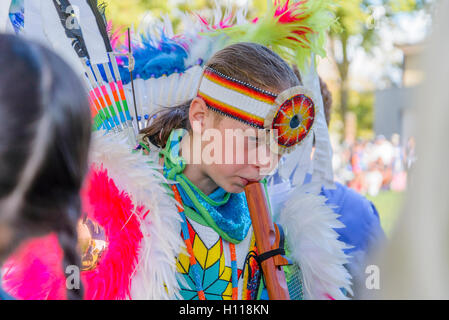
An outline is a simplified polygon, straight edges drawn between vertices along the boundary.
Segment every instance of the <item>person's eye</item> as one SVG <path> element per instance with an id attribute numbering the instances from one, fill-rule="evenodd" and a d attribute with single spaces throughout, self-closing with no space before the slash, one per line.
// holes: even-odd
<path id="1" fill-rule="evenodd" d="M 248 142 L 252 144 L 257 146 L 259 143 L 259 138 L 257 137 L 249 136 L 248 138 Z"/>

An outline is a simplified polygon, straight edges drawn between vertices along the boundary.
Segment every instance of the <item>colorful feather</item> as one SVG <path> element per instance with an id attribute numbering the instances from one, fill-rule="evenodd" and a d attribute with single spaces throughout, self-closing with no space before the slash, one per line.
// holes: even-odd
<path id="1" fill-rule="evenodd" d="M 318 195 L 321 188 L 321 184 L 311 184 L 303 186 L 300 185 L 283 196 L 286 200 L 280 211 L 278 221 L 284 228 L 288 245 L 290 249 L 290 257 L 300 268 L 303 278 L 305 299 L 348 299 L 343 293 L 341 289 L 345 289 L 348 293 L 352 294 L 350 275 L 343 265 L 348 263 L 349 256 L 345 255 L 343 249 L 349 249 L 347 245 L 338 240 L 339 234 L 333 229 L 345 227 L 337 218 L 337 215 L 325 204 L 326 198 Z"/>
<path id="2" fill-rule="evenodd" d="M 109 177 L 115 182 L 119 190 L 126 190 L 135 205 L 144 207 L 148 213 L 142 217 L 142 221 L 140 225 L 143 238 L 140 244 L 139 263 L 131 280 L 131 295 L 133 299 L 173 299 L 179 296 L 179 285 L 176 275 L 176 258 L 185 247 L 180 234 L 181 230 L 180 219 L 173 197 L 168 194 L 164 186 L 168 182 L 159 171 L 158 154 L 154 152 L 153 156 L 145 156 L 139 153 L 130 153 L 127 138 L 123 133 L 112 135 L 104 135 L 97 131 L 94 138 L 91 158 L 94 162 L 107 168 Z"/>
<path id="3" fill-rule="evenodd" d="M 31 240 L 24 242 L 4 264 L 2 269 L 3 275 L 2 283 L 3 287 L 9 294 L 17 299 L 30 300 L 60 300 L 67 299 L 65 281 L 65 277 L 62 266 L 63 252 L 59 245 L 58 239 L 56 233 L 48 236 Z"/>
<path id="4" fill-rule="evenodd" d="M 100 224 L 104 229 L 108 244 L 107 250 L 102 257 L 98 266 L 94 270 L 82 272 L 87 287 L 86 299 L 102 300 L 117 299 L 130 299 L 130 289 L 129 280 L 137 265 L 140 245 L 143 237 L 140 228 L 140 217 L 143 213 L 141 208 L 135 208 L 129 195 L 125 192 L 118 189 L 115 183 L 108 175 L 108 171 L 101 167 L 97 167 L 91 172 L 88 185 L 83 193 L 83 202 L 85 210 L 89 213 L 88 217 Z"/>
<path id="5" fill-rule="evenodd" d="M 81 272 L 83 284 L 85 288 L 85 300 L 118 300 L 130 298 L 130 280 L 137 266 L 140 246 L 143 236 L 141 231 L 140 216 L 145 214 L 142 208 L 135 208 L 128 194 L 118 189 L 114 181 L 108 176 L 108 172 L 101 167 L 93 169 L 87 181 L 89 182 L 83 192 L 83 206 L 89 218 L 98 223 L 104 230 L 108 245 L 95 269 Z M 5 262 L 3 269 L 3 286 L 11 295 L 19 299 L 34 300 L 57 300 L 66 299 L 66 281 L 62 266 L 62 259 L 63 255 L 56 234 L 45 237 L 31 240 L 22 245 L 16 253 Z"/>
<path id="6" fill-rule="evenodd" d="M 152 36 L 142 34 L 137 44 L 132 48 L 135 61 L 135 67 L 133 73 L 136 77 L 147 80 L 153 77 L 158 78 L 162 77 L 164 75 L 168 76 L 174 73 L 180 73 L 186 70 L 184 60 L 187 56 L 187 53 L 184 47 L 179 43 L 174 40 L 167 37 L 163 31 L 159 40 L 150 37 Z M 121 76 L 125 85 L 130 82 L 129 70 L 123 66 L 129 65 L 128 59 L 126 56 L 121 58 L 119 64 Z M 121 52 L 127 52 L 128 50 L 127 46 L 123 45 L 120 49 Z"/>
<path id="7" fill-rule="evenodd" d="M 257 19 L 252 23 L 217 30 L 213 35 L 225 34 L 230 37 L 230 43 L 248 41 L 262 44 L 271 48 L 285 59 L 292 63 L 296 63 L 301 69 L 310 61 L 311 53 L 314 53 L 318 55 L 325 56 L 324 45 L 326 31 L 331 25 L 335 19 L 332 13 L 334 2 L 330 0 L 305 0 L 295 3 L 288 0 L 275 0 L 273 4 L 270 0 L 268 9 L 264 16 Z"/>

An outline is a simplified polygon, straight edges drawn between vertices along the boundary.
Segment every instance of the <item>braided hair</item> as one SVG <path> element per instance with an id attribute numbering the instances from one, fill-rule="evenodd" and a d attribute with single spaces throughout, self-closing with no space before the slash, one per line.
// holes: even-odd
<path id="1" fill-rule="evenodd" d="M 7 226 L 12 235 L 7 247 L 0 247 L 0 262 L 6 257 L 26 238 L 56 232 L 64 255 L 63 268 L 71 265 L 80 266 L 80 257 L 77 250 L 77 225 L 81 211 L 81 202 L 79 194 L 87 168 L 87 157 L 91 132 L 91 123 L 88 98 L 82 82 L 70 67 L 58 56 L 37 43 L 25 41 L 15 35 L 0 35 L 0 226 Z M 68 299 L 81 299 L 83 295 L 83 288 L 75 290 L 67 290 Z"/>

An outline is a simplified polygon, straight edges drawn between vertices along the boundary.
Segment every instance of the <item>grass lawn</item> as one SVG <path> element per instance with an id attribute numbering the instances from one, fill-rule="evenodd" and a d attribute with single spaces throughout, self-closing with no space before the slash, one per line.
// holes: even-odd
<path id="1" fill-rule="evenodd" d="M 373 202 L 377 209 L 379 213 L 381 224 L 387 236 L 389 236 L 399 215 L 404 200 L 405 192 L 381 191 L 376 197 L 368 196 L 366 197 Z"/>

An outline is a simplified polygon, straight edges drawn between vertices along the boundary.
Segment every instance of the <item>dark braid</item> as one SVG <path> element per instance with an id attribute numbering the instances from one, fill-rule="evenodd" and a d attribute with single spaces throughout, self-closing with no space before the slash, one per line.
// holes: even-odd
<path id="1" fill-rule="evenodd" d="M 81 215 L 81 200 L 79 194 L 87 168 L 87 157 L 91 133 L 91 118 L 87 93 L 80 79 L 61 58 L 49 50 L 35 43 L 26 41 L 16 36 L 0 34 L 0 113 L 0 221 L 13 230 L 14 239 L 7 248 L 0 248 L 0 257 L 9 253 L 26 238 L 56 232 L 63 252 L 63 271 L 66 277 L 71 275 L 66 273 L 67 266 L 81 267 L 80 255 L 77 251 L 77 223 Z M 80 289 L 74 290 L 68 288 L 67 295 L 68 299 L 83 299 L 83 289 L 80 280 Z"/>
<path id="2" fill-rule="evenodd" d="M 77 225 L 81 210 L 81 205 L 79 197 L 73 197 L 69 206 L 65 209 L 65 213 L 62 220 L 60 222 L 57 231 L 59 243 L 64 255 L 63 258 L 63 270 L 67 278 L 71 274 L 66 272 L 68 266 L 76 266 L 79 271 L 81 270 L 81 262 L 80 255 L 77 249 L 78 242 Z M 84 295 L 84 290 L 81 281 L 80 273 L 79 275 L 78 273 L 80 289 L 72 289 L 67 286 L 67 298 L 70 300 L 82 300 Z"/>
<path id="3" fill-rule="evenodd" d="M 67 266 L 77 266 L 81 271 L 81 262 L 79 254 L 77 250 L 76 250 L 78 238 L 77 235 L 76 228 L 74 228 L 73 223 L 66 223 L 65 228 L 61 228 L 58 232 L 58 237 L 60 246 L 64 253 L 63 260 L 63 270 L 67 278 L 71 274 L 67 272 Z M 70 300 L 83 300 L 84 292 L 82 284 L 80 279 L 80 285 L 79 289 L 72 289 L 67 286 L 67 298 Z"/>

